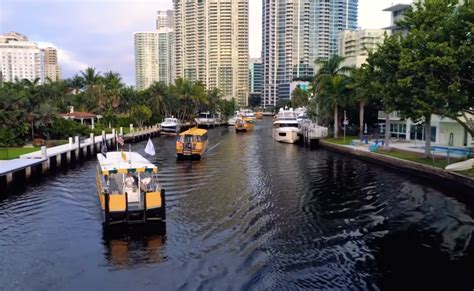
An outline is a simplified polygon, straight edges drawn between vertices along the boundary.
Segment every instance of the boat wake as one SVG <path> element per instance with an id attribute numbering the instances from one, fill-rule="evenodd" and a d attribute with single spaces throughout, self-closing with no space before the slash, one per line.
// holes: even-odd
<path id="1" fill-rule="evenodd" d="M 207 156 L 211 154 L 211 150 L 212 151 L 219 146 L 222 142 L 220 142 L 210 148 L 207 149 L 205 153 L 206 157 Z"/>

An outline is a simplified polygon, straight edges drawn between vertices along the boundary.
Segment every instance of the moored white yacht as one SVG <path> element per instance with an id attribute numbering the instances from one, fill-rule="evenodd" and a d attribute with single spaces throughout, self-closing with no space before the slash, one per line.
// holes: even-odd
<path id="1" fill-rule="evenodd" d="M 242 109 L 241 111 L 240 109 L 239 115 L 243 116 L 244 118 L 248 118 L 254 120 L 256 119 L 256 115 L 255 114 L 252 110 L 248 109 Z"/>
<path id="2" fill-rule="evenodd" d="M 311 121 L 307 113 L 307 109 L 305 107 L 301 107 L 294 110 L 296 115 L 297 115 L 297 120 L 299 124 L 302 124 L 307 122 L 311 122 Z"/>
<path id="3" fill-rule="evenodd" d="M 273 130 L 272 134 L 274 139 L 277 141 L 287 143 L 294 143 L 299 140 L 300 136 L 299 137 L 300 130 L 298 126 L 299 124 L 297 120 L 297 114 L 291 109 L 283 109 L 282 107 L 276 116 L 273 125 Z"/>
<path id="4" fill-rule="evenodd" d="M 216 124 L 216 120 L 210 112 L 201 112 L 197 118 L 195 118 L 196 123 L 198 126 L 202 126 L 206 127 L 215 126 Z"/>
<path id="5" fill-rule="evenodd" d="M 176 118 L 173 117 L 169 118 L 165 118 L 165 119 L 161 124 L 161 133 L 166 134 L 179 134 L 181 127 L 179 120 Z"/>

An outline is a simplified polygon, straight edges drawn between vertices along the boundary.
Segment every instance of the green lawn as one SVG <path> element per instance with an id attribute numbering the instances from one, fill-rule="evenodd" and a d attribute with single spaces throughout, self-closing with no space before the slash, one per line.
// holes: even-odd
<path id="1" fill-rule="evenodd" d="M 438 157 L 434 159 L 430 158 L 425 158 L 422 154 L 418 153 L 413 153 L 394 150 L 389 151 L 385 151 L 381 150 L 377 151 L 377 153 L 385 155 L 402 159 L 411 161 L 444 169 L 448 164 L 446 158 L 444 158 Z M 455 160 L 451 159 L 451 163 L 455 162 Z"/>
<path id="2" fill-rule="evenodd" d="M 11 147 L 9 148 L 0 148 L 0 160 L 8 160 L 17 158 L 21 155 L 26 154 L 40 150 L 40 147 L 27 148 L 21 147 Z"/>
<path id="3" fill-rule="evenodd" d="M 351 145 L 352 141 L 352 140 L 356 139 L 360 139 L 359 138 L 358 136 L 346 136 L 345 139 L 342 137 L 336 139 L 334 138 L 328 138 L 324 139 L 325 141 L 336 144 L 343 145 Z"/>
<path id="4" fill-rule="evenodd" d="M 123 127 L 123 133 L 124 135 L 130 133 L 130 127 Z M 120 131 L 120 128 L 118 128 L 118 131 Z"/>
<path id="5" fill-rule="evenodd" d="M 400 151 L 392 149 L 391 151 L 378 150 L 376 153 L 406 160 L 439 168 L 444 169 L 448 164 L 446 157 L 437 157 L 434 159 L 430 158 L 426 158 L 420 153 L 408 152 Z M 345 141 L 341 138 L 336 139 L 330 138 L 325 139 L 325 141 L 336 144 L 343 145 L 350 145 L 353 139 L 358 139 L 358 136 L 347 136 Z M 474 177 L 474 168 L 468 171 L 458 172 L 460 174 L 471 177 Z M 450 163 L 454 163 L 458 161 L 458 160 L 451 158 Z"/>
<path id="6" fill-rule="evenodd" d="M 422 154 L 416 153 L 411 153 L 394 150 L 392 150 L 387 152 L 382 150 L 377 151 L 377 153 L 406 160 L 407 160 L 443 169 L 448 165 L 447 158 L 445 157 L 436 157 L 434 160 L 430 158 L 424 158 Z M 459 174 L 470 177 L 474 177 L 474 169 L 472 169 L 467 171 L 457 172 Z M 450 158 L 450 163 L 454 163 L 460 160 Z"/>

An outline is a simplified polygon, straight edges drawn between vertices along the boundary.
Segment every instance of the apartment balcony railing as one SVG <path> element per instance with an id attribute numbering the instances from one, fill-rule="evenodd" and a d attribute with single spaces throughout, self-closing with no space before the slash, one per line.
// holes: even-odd
<path id="1" fill-rule="evenodd" d="M 389 119 L 392 120 L 401 120 L 401 117 L 400 112 L 396 111 L 395 112 L 391 112 L 389 115 Z M 387 114 L 383 111 L 378 111 L 378 119 L 381 120 L 385 120 L 387 118 Z"/>

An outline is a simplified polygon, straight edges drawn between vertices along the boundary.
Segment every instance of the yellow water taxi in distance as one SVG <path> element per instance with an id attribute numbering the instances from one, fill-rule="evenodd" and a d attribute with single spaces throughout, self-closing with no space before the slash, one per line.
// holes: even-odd
<path id="1" fill-rule="evenodd" d="M 161 188 L 157 180 L 156 175 L 158 171 L 157 167 L 139 154 L 134 152 L 108 152 L 105 157 L 102 153 L 97 155 L 98 161 L 96 180 L 100 205 L 103 215 L 103 221 L 105 226 L 116 224 L 132 224 L 156 222 L 166 222 L 165 199 L 165 190 Z"/>
<path id="2" fill-rule="evenodd" d="M 237 118 L 235 124 L 235 128 L 236 132 L 248 131 L 253 130 L 254 126 L 254 120 L 250 118 L 244 117 L 239 117 L 241 118 Z"/>
<path id="3" fill-rule="evenodd" d="M 263 112 L 256 112 L 255 115 L 256 119 L 263 119 Z"/>
<path id="4" fill-rule="evenodd" d="M 176 153 L 178 158 L 196 158 L 200 159 L 205 152 L 208 145 L 208 139 L 207 130 L 194 127 L 184 132 L 180 133 L 176 142 Z"/>

